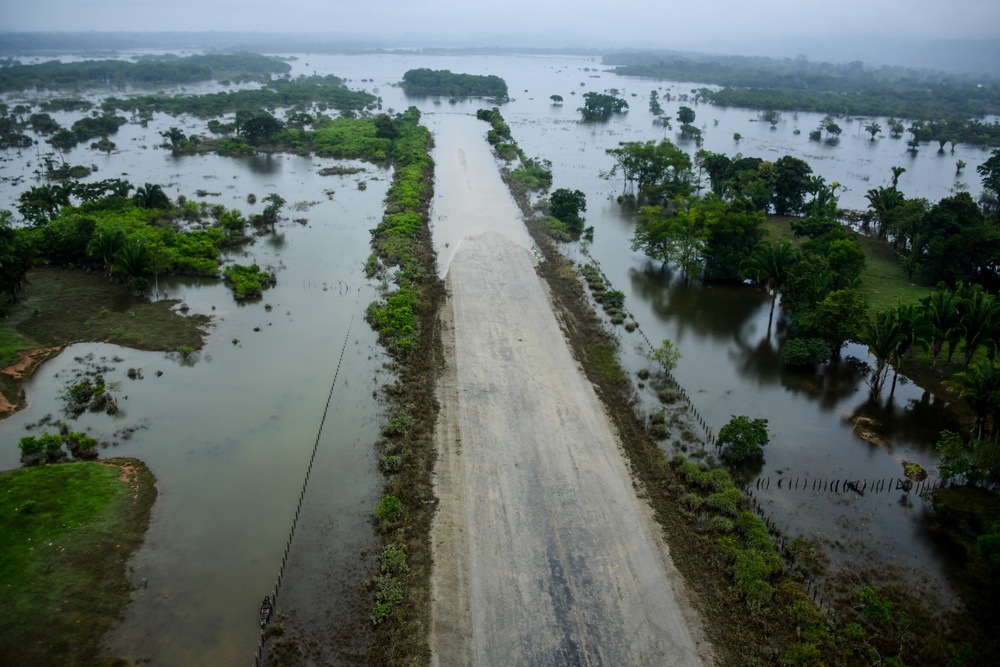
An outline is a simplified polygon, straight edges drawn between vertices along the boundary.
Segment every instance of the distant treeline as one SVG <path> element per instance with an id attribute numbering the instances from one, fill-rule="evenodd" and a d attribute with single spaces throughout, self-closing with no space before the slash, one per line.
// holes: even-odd
<path id="1" fill-rule="evenodd" d="M 249 53 L 236 53 L 223 55 L 194 55 L 183 57 L 169 56 L 143 59 L 137 62 L 121 60 L 93 60 L 65 63 L 54 61 L 30 65 L 14 64 L 0 68 L 0 93 L 32 89 L 45 89 L 109 85 L 174 85 L 213 80 L 268 80 L 275 74 L 283 75 L 290 72 L 291 66 L 277 58 Z"/>
<path id="2" fill-rule="evenodd" d="M 508 91 L 506 82 L 500 77 L 493 75 L 457 74 L 446 70 L 432 70 L 425 67 L 406 71 L 403 77 L 402 86 L 407 94 L 416 95 L 436 95 L 454 97 L 487 97 L 503 100 L 507 98 Z"/>
<path id="3" fill-rule="evenodd" d="M 605 56 L 603 63 L 616 66 L 614 71 L 618 74 L 711 84 L 724 87 L 720 90 L 699 90 L 699 96 L 719 106 L 736 106 L 764 110 L 807 111 L 840 115 L 900 117 L 921 120 L 965 120 L 1000 113 L 1000 79 L 986 79 L 899 67 L 868 69 L 859 61 L 843 64 L 812 62 L 803 57 L 792 59 L 729 56 L 691 57 L 658 53 L 620 53 Z M 989 133 L 992 144 L 1000 140 L 1000 128 Z"/>
<path id="4" fill-rule="evenodd" d="M 301 76 L 295 79 L 278 79 L 267 82 L 261 89 L 235 91 L 189 96 L 175 96 L 153 95 L 124 98 L 109 97 L 103 102 L 102 107 L 105 111 L 112 112 L 117 110 L 145 114 L 153 112 L 162 112 L 174 115 L 188 113 L 201 118 L 208 118 L 245 109 L 306 107 L 313 104 L 320 105 L 322 111 L 329 107 L 344 111 L 374 110 L 379 102 L 377 97 L 365 91 L 355 91 L 344 86 L 341 79 L 332 75 L 322 76 Z"/>

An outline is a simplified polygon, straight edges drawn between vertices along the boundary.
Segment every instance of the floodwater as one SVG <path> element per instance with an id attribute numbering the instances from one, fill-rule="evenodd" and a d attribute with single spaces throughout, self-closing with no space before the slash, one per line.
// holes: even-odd
<path id="1" fill-rule="evenodd" d="M 373 565 L 370 517 L 381 483 L 373 449 L 385 408 L 375 396 L 386 380 L 385 358 L 363 318 L 365 306 L 378 295 L 361 273 L 391 173 L 369 164 L 361 175 L 321 177 L 316 172 L 336 161 L 282 155 L 235 159 L 210 156 L 176 157 L 157 146 L 169 126 L 205 135 L 204 121 L 158 115 L 147 129 L 130 122 L 113 139 L 119 151 L 106 155 L 80 146 L 65 156 L 69 163 L 97 165 L 93 179 L 117 177 L 162 184 L 167 192 L 256 213 L 273 191 L 287 199 L 286 220 L 233 257 L 277 268 L 278 284 L 259 302 L 238 306 L 222 284 L 204 280 L 160 279 L 161 292 L 214 319 L 206 346 L 193 360 L 99 344 L 78 344 L 42 366 L 27 386 L 29 409 L 0 422 L 0 469 L 18 466 L 16 441 L 47 414 L 61 419 L 59 396 L 77 371 L 103 363 L 107 380 L 121 382 L 121 416 L 83 415 L 73 427 L 119 443 L 101 454 L 139 457 L 157 474 L 159 494 L 146 542 L 133 561 L 136 599 L 107 643 L 116 654 L 157 664 L 247 665 L 257 647 L 256 609 L 262 595 L 273 589 L 313 448 L 316 452 L 277 605 L 321 644 L 322 660 L 356 663 L 369 638 L 362 632 L 366 602 L 362 582 Z M 709 107 L 675 99 L 699 85 L 616 77 L 591 58 L 552 56 L 295 55 L 293 74 L 332 73 L 383 97 L 383 109 L 397 112 L 416 104 L 433 132 L 472 132 L 479 101 L 408 100 L 395 84 L 414 66 L 502 76 L 513 100 L 501 109 L 526 154 L 552 161 L 555 188 L 581 189 L 587 196 L 586 222 L 596 228 L 590 250 L 642 328 L 631 335 L 619 327 L 623 364 L 633 372 L 646 366 L 647 341 L 673 340 L 683 355 L 674 374 L 708 427 L 715 432 L 735 413 L 768 418 L 771 438 L 763 465 L 748 472 L 758 499 L 783 529 L 815 539 L 837 561 L 848 556 L 844 546 L 860 544 L 943 587 L 943 570 L 921 526 L 925 503 L 912 493 L 838 494 L 778 488 L 778 480 L 872 479 L 901 476 L 903 459 L 935 468 L 931 450 L 939 429 L 949 424 L 943 401 L 904 380 L 891 400 L 873 406 L 853 358 L 865 360 L 866 350 L 848 345 L 842 361 L 808 374 L 781 370 L 777 361 L 786 323 L 778 316 L 768 328 L 769 299 L 751 288 L 690 286 L 628 248 L 635 221 L 614 202 L 624 184 L 606 176 L 613 163 L 604 151 L 622 141 L 671 139 L 693 154 L 697 147 L 660 126 L 648 111 L 648 91 L 658 89 L 665 112 L 674 117 L 680 103 L 695 108 L 706 150 L 776 159 L 787 153 L 806 160 L 820 176 L 842 183 L 841 205 L 863 210 L 866 189 L 889 183 L 891 166 L 906 167 L 899 184 L 906 194 L 936 201 L 961 189 L 980 194 L 976 168 L 990 153 L 964 144 L 939 155 L 936 143 L 911 154 L 902 138 L 869 140 L 860 121 L 839 121 L 845 132 L 836 146 L 807 140 L 821 115 L 785 113 L 774 130 L 752 111 Z M 17 193 L 35 184 L 40 150 L 0 151 L 0 208 L 14 209 Z M 632 110 L 601 124 L 582 124 L 576 111 L 584 92 L 615 88 L 629 101 Z M 443 141 L 435 150 L 439 188 L 446 191 L 469 165 Z M 461 238 L 474 229 L 431 222 L 442 274 Z M 883 446 L 873 446 L 853 435 L 852 414 L 876 417 Z M 653 410 L 655 398 L 649 388 L 640 393 L 645 406 Z M 142 369 L 142 379 L 126 379 L 129 367 Z M 968 163 L 963 174 L 956 175 L 956 159 Z M 552 94 L 563 95 L 563 106 L 551 105 Z M 473 205 L 489 211 L 493 197 Z M 66 124 L 73 116 L 52 114 Z"/>

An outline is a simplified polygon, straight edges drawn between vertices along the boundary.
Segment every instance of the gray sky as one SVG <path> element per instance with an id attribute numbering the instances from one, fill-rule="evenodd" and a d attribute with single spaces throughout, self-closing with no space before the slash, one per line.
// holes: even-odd
<path id="1" fill-rule="evenodd" d="M 997 37 L 1000 20 L 1000 0 L 723 0 L 509 0 L 489 3 L 475 0 L 149 0 L 0 0 L 0 31 L 265 31 L 352 34 L 362 36 L 438 35 L 452 37 L 487 35 L 545 35 L 553 47 L 589 40 L 597 47 L 636 45 L 684 48 L 707 41 L 741 43 L 779 42 L 788 37 L 883 36 L 916 40 Z"/>

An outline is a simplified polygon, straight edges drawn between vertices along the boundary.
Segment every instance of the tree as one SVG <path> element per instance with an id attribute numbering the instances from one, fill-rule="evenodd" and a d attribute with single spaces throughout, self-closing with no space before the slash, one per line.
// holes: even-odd
<path id="1" fill-rule="evenodd" d="M 14 302 L 22 296 L 26 282 L 26 274 L 32 263 L 32 251 L 23 232 L 13 227 L 11 221 L 13 216 L 9 210 L 0 210 L 0 294 L 4 295 L 9 301 Z"/>
<path id="2" fill-rule="evenodd" d="M 875 216 L 879 223 L 879 236 L 884 239 L 888 231 L 888 226 L 889 212 L 899 206 L 905 201 L 905 197 L 901 191 L 894 187 L 887 188 L 882 185 L 877 188 L 869 189 L 865 196 L 869 203 L 869 208 L 873 210 Z"/>
<path id="3" fill-rule="evenodd" d="M 147 183 L 137 188 L 132 200 L 138 207 L 149 209 L 168 209 L 172 206 L 168 197 L 163 191 L 161 185 Z"/>
<path id="4" fill-rule="evenodd" d="M 855 289 L 848 288 L 832 291 L 823 298 L 815 307 L 800 318 L 800 324 L 808 331 L 817 334 L 829 343 L 834 356 L 838 356 L 845 342 L 863 339 L 865 324 L 868 320 L 868 306 L 865 297 Z"/>
<path id="5" fill-rule="evenodd" d="M 892 188 L 897 188 L 898 184 L 899 177 L 906 172 L 906 168 L 899 166 L 891 166 L 892 178 Z"/>
<path id="6" fill-rule="evenodd" d="M 870 134 L 870 139 L 873 141 L 876 137 L 882 130 L 881 125 L 877 122 L 872 121 L 864 126 L 864 130 Z"/>
<path id="7" fill-rule="evenodd" d="M 766 418 L 751 418 L 744 415 L 737 416 L 733 415 L 730 421 L 719 430 L 718 443 L 720 447 L 728 447 L 726 457 L 733 462 L 741 462 L 753 457 L 761 457 L 764 447 L 769 443 L 768 422 Z"/>
<path id="8" fill-rule="evenodd" d="M 932 369 L 936 364 L 939 356 L 945 342 L 949 343 L 953 351 L 961 336 L 961 315 L 959 309 L 960 298 L 955 292 L 945 287 L 922 299 L 920 303 L 924 313 L 924 319 L 928 323 L 930 330 L 932 361 Z"/>
<path id="9" fill-rule="evenodd" d="M 981 177 L 984 190 L 983 197 L 984 208 L 987 214 L 996 215 L 1000 215 L 1000 207 L 996 207 L 996 203 L 1000 197 L 1000 149 L 994 149 L 990 157 L 976 168 Z"/>
<path id="10" fill-rule="evenodd" d="M 775 174 L 772 203 L 776 214 L 780 215 L 797 214 L 803 210 L 805 196 L 810 187 L 810 178 L 812 170 L 808 163 L 800 159 L 786 155 L 777 160 L 774 164 L 774 174 Z"/>
<path id="11" fill-rule="evenodd" d="M 17 208 L 22 217 L 35 227 L 43 226 L 52 220 L 58 215 L 61 208 L 70 204 L 70 196 L 74 187 L 69 183 L 59 183 L 54 185 L 33 186 L 27 191 L 23 192 L 19 195 Z"/>
<path id="12" fill-rule="evenodd" d="M 614 113 L 621 113 L 628 109 L 628 103 L 624 100 L 612 95 L 594 92 L 588 92 L 584 94 L 584 106 L 578 109 L 583 116 L 584 121 L 606 120 Z"/>
<path id="13" fill-rule="evenodd" d="M 239 127 L 240 135 L 249 143 L 254 144 L 264 141 L 270 140 L 273 136 L 283 129 L 283 124 L 277 119 L 269 113 L 264 111 L 251 114 L 243 119 Z"/>
<path id="14" fill-rule="evenodd" d="M 696 117 L 694 110 L 686 106 L 680 106 L 676 117 L 683 127 L 683 125 L 691 125 L 694 121 Z"/>
<path id="15" fill-rule="evenodd" d="M 739 202 L 727 203 L 715 197 L 706 197 L 703 201 L 704 206 L 713 207 L 716 211 L 706 213 L 706 223 L 707 235 L 705 251 L 706 274 L 710 280 L 741 280 L 743 276 L 743 269 L 757 244 L 761 241 L 764 233 L 762 227 L 766 219 L 765 214 Z"/>
<path id="16" fill-rule="evenodd" d="M 727 194 L 729 180 L 732 176 L 733 161 L 723 153 L 715 153 L 700 149 L 695 153 L 695 164 L 708 175 L 710 188 L 713 193 L 721 197 Z"/>
<path id="17" fill-rule="evenodd" d="M 620 171 L 625 179 L 625 187 L 634 182 L 640 193 L 670 197 L 687 195 L 691 192 L 691 161 L 689 156 L 667 138 L 658 143 L 652 141 L 642 142 L 621 142 L 617 148 L 606 149 L 606 153 L 616 159 L 609 175 L 614 175 Z"/>
<path id="18" fill-rule="evenodd" d="M 959 398 L 964 400 L 974 415 L 973 431 L 977 439 L 984 440 L 991 435 L 995 437 L 1000 421 L 1000 371 L 1000 367 L 989 361 L 972 364 L 969 368 L 956 374 L 948 385 L 957 391 Z"/>
<path id="19" fill-rule="evenodd" d="M 564 100 L 562 96 L 560 95 L 555 94 L 550 96 L 550 100 L 552 101 L 553 105 L 562 105 Z"/>
<path id="20" fill-rule="evenodd" d="M 125 234 L 122 225 L 107 225 L 96 230 L 87 246 L 87 256 L 100 258 L 102 262 L 106 276 L 110 276 L 115 257 L 125 241 Z"/>
<path id="21" fill-rule="evenodd" d="M 995 340 L 1000 324 L 1000 305 L 994 296 L 986 293 L 980 289 L 976 289 L 971 298 L 960 301 L 958 308 L 960 315 L 959 321 L 962 331 L 965 348 L 965 355 L 964 366 L 968 368 L 979 348 L 988 340 Z"/>
<path id="22" fill-rule="evenodd" d="M 185 133 L 181 129 L 172 126 L 166 131 L 159 133 L 163 138 L 170 142 L 170 146 L 175 149 L 183 147 L 187 140 Z"/>
<path id="23" fill-rule="evenodd" d="M 955 284 L 960 281 L 978 283 L 992 289 L 997 287 L 996 273 L 993 269 L 1000 260 L 1000 227 L 995 222 L 984 217 L 979 207 L 967 192 L 960 192 L 953 196 L 942 199 L 925 215 L 920 224 L 921 233 L 926 237 L 926 249 L 923 260 L 924 271 L 931 280 Z"/>
<path id="24" fill-rule="evenodd" d="M 552 192 L 549 199 L 550 207 L 549 214 L 566 224 L 573 234 L 579 234 L 583 229 L 583 219 L 580 215 L 581 211 L 586 211 L 586 196 L 581 190 L 570 190 L 561 188 Z"/>
<path id="25" fill-rule="evenodd" d="M 765 285 L 767 290 L 771 295 L 771 305 L 770 316 L 772 320 L 777 295 L 787 277 L 790 270 L 800 257 L 800 252 L 789 239 L 782 238 L 773 244 L 763 241 L 756 245 L 746 265 L 744 275 L 758 284 Z"/>
<path id="26" fill-rule="evenodd" d="M 261 221 L 265 224 L 270 224 L 273 228 L 277 221 L 282 208 L 286 204 L 286 200 L 276 193 L 271 193 L 262 199 L 267 203 L 261 216 Z"/>
<path id="27" fill-rule="evenodd" d="M 653 350 L 650 354 L 650 360 L 661 365 L 666 372 L 669 372 L 676 368 L 678 362 L 681 357 L 680 350 L 668 339 L 664 339 L 660 347 Z"/>
<path id="28" fill-rule="evenodd" d="M 663 116 L 663 109 L 659 103 L 658 94 L 655 89 L 650 92 L 649 104 L 649 108 L 651 113 L 657 116 Z"/>
<path id="29" fill-rule="evenodd" d="M 151 263 L 151 258 L 144 243 L 139 239 L 133 237 L 125 240 L 116 254 L 113 266 L 113 271 L 125 274 L 131 287 L 138 292 L 144 292 L 148 284 L 141 276 L 149 270 Z"/>
<path id="30" fill-rule="evenodd" d="M 384 113 L 375 116 L 373 120 L 376 130 L 376 137 L 391 140 L 397 139 L 402 134 L 392 117 Z"/>
<path id="31" fill-rule="evenodd" d="M 904 335 L 900 328 L 898 319 L 893 311 L 884 311 L 876 314 L 874 318 L 867 321 L 861 335 L 861 342 L 867 346 L 869 354 L 875 357 L 876 363 L 868 382 L 873 397 L 879 396 L 887 376 L 889 366 L 896 354 L 897 349 L 904 339 Z"/>

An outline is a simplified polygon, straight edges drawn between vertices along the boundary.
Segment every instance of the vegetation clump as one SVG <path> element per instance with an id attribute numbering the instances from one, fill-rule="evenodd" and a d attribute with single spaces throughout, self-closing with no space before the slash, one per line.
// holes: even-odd
<path id="1" fill-rule="evenodd" d="M 493 98 L 500 102 L 506 101 L 508 96 L 507 84 L 502 78 L 495 75 L 480 75 L 453 73 L 448 70 L 434 70 L 427 68 L 416 68 L 404 73 L 401 85 L 408 95 L 437 95 L 458 98 L 481 97 Z"/>
<path id="2" fill-rule="evenodd" d="M 238 300 L 261 299 L 264 288 L 276 285 L 276 279 L 272 273 L 261 270 L 257 264 L 246 265 L 234 264 L 224 268 L 223 275 L 225 280 L 233 290 L 234 298 Z"/>

